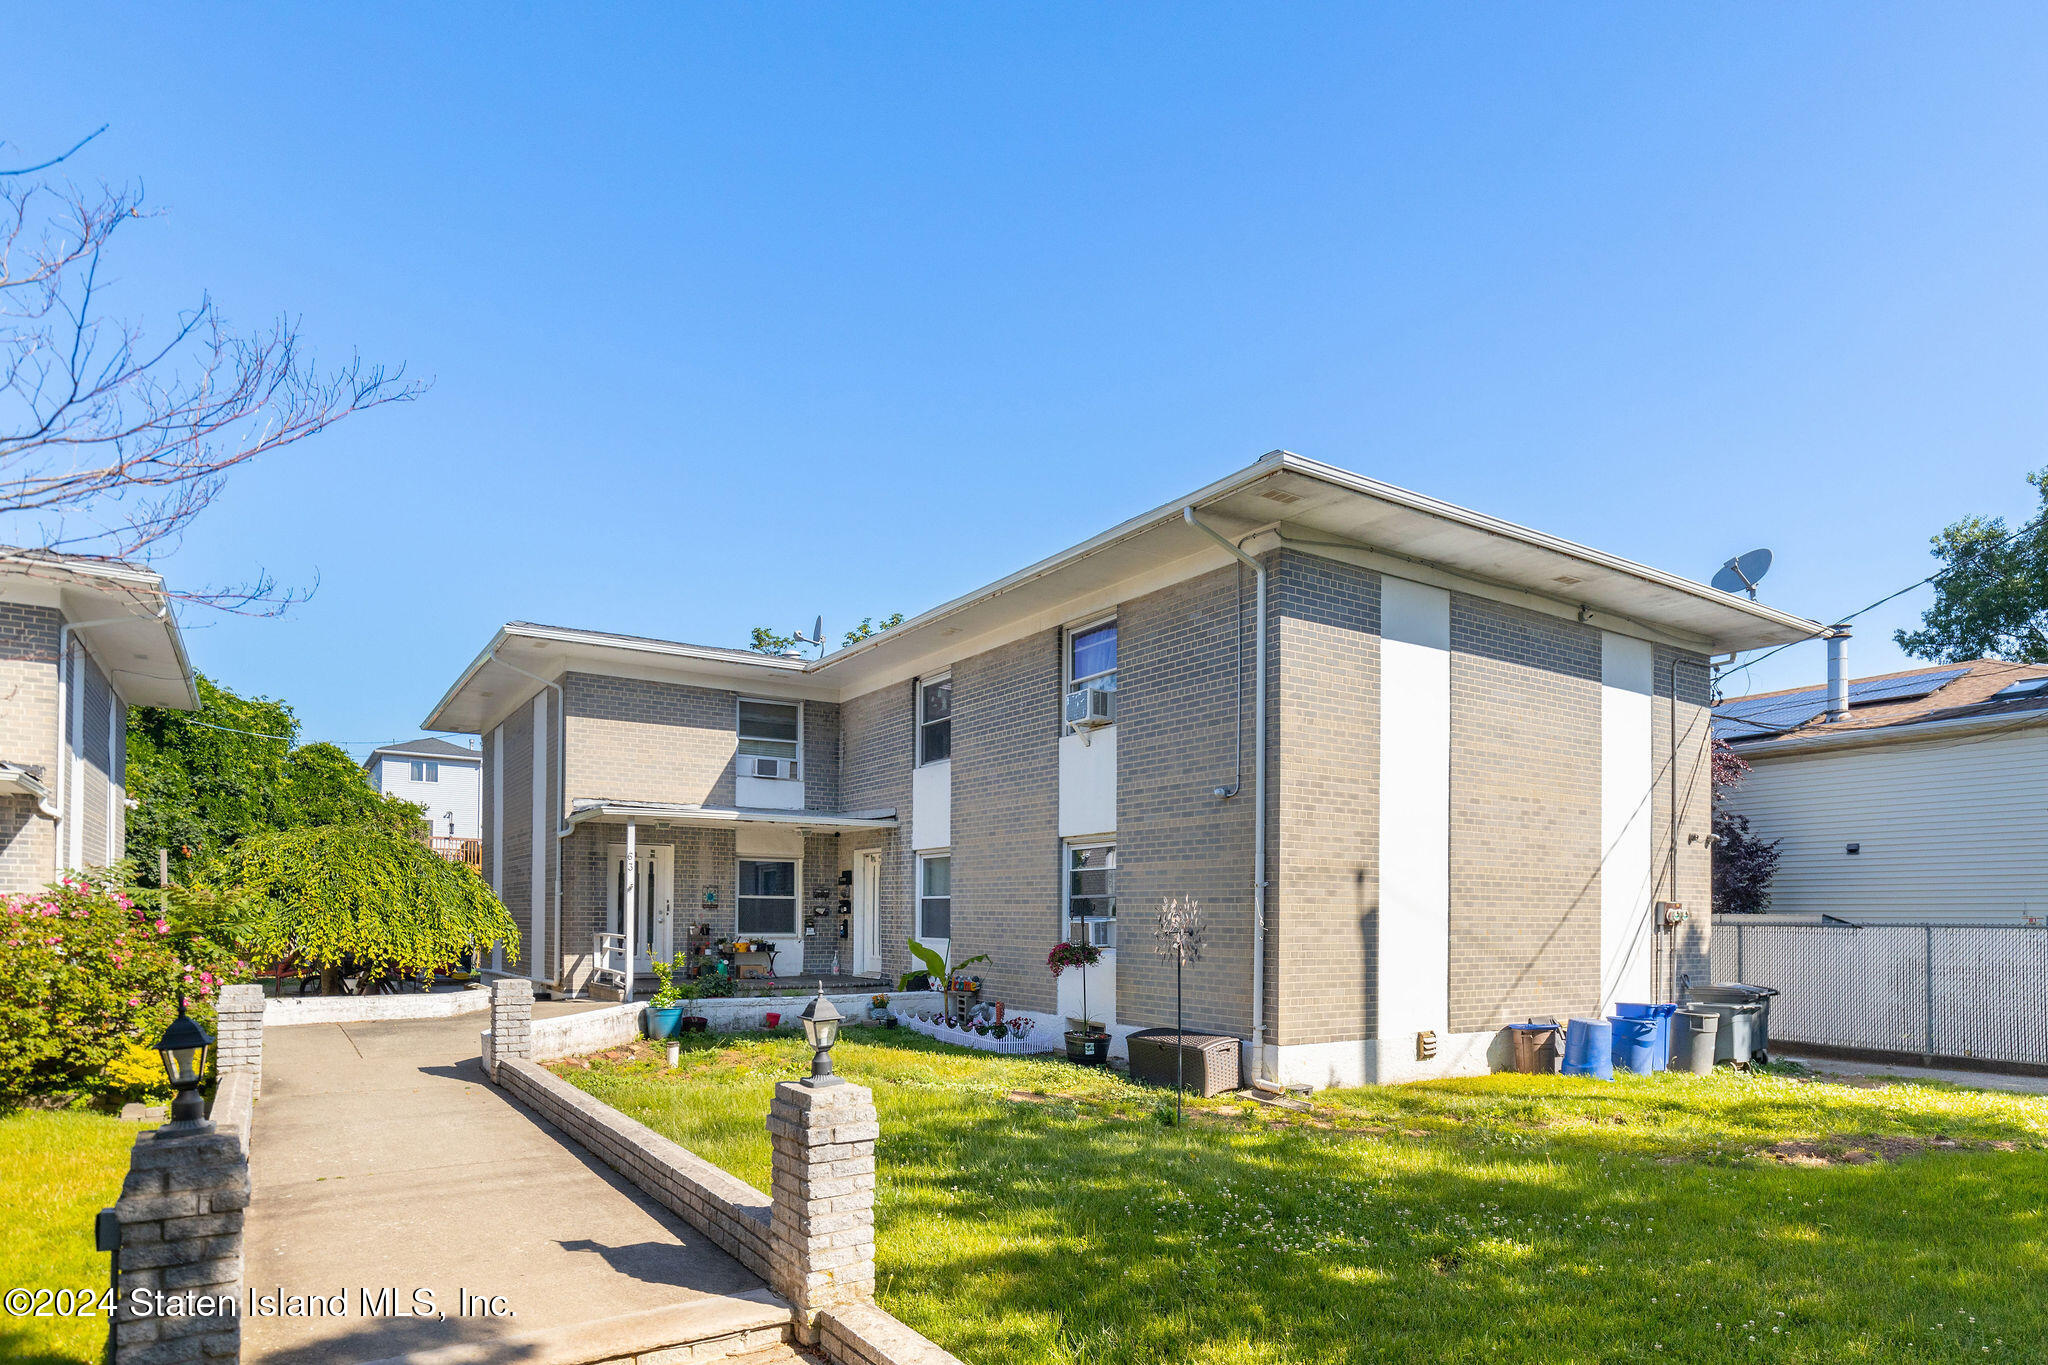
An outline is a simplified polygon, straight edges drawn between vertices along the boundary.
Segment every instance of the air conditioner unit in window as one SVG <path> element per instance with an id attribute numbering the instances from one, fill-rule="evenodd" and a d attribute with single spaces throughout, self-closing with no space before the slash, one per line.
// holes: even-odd
<path id="1" fill-rule="evenodd" d="M 1115 723 L 1116 695 L 1114 691 L 1096 687 L 1083 687 L 1066 695 L 1065 720 L 1076 731 L 1085 734 Z"/>
<path id="2" fill-rule="evenodd" d="M 794 779 L 797 775 L 795 759 L 747 756 L 742 758 L 741 774 L 758 778 L 781 779 Z"/>

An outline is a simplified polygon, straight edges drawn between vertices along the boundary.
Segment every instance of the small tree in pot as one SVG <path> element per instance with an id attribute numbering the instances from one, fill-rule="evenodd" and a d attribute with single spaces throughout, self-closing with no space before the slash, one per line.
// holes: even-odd
<path id="1" fill-rule="evenodd" d="M 1089 1017 L 1085 969 L 1100 962 L 1101 950 L 1093 944 L 1060 942 L 1048 954 L 1047 967 L 1056 979 L 1068 967 L 1082 968 L 1081 978 L 1083 1011 L 1080 1019 L 1069 1019 L 1070 1028 L 1065 1037 L 1069 1060 L 1083 1065 L 1103 1065 L 1107 1060 L 1110 1038 L 1100 1023 Z"/>

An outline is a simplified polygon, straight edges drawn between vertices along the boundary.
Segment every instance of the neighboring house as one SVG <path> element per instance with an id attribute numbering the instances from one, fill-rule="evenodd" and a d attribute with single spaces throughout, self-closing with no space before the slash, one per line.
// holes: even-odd
<path id="1" fill-rule="evenodd" d="M 1781 842 L 1769 913 L 1853 920 L 2048 922 L 2048 666 L 1983 660 L 1919 668 L 1854 681 L 1847 686 L 1846 706 L 1831 710 L 1825 685 L 1754 695 L 1724 702 L 1715 712 L 1714 729 L 1753 769 L 1722 801 L 1727 810 L 1747 816 L 1753 835 Z"/>
<path id="2" fill-rule="evenodd" d="M 125 856 L 127 709 L 131 704 L 197 710 L 196 688 L 161 577 L 152 572 L 122 563 L 0 548 L 0 893 L 28 892 L 53 880 L 65 870 L 108 865 Z"/>
<path id="3" fill-rule="evenodd" d="M 370 785 L 379 792 L 423 807 L 436 841 L 475 840 L 481 835 L 480 776 L 483 757 L 477 750 L 436 738 L 424 738 L 380 747 L 372 751 L 363 764 Z"/>
<path id="4" fill-rule="evenodd" d="M 1667 995 L 1679 973 L 1705 971 L 1709 869 L 1706 721 L 1711 654 L 1811 636 L 1814 622 L 1281 451 L 1246 469 L 881 634 L 813 660 L 517 622 L 501 628 L 424 721 L 426 729 L 484 735 L 484 871 L 524 931 L 502 968 L 564 991 L 590 985 L 596 934 L 623 931 L 667 957 L 687 924 L 774 942 L 779 973 L 847 971 L 890 979 L 912 966 L 906 938 L 988 957 L 984 994 L 1053 1028 L 1081 1010 L 1078 974 L 1048 975 L 1046 952 L 1070 933 L 1113 946 L 1088 977 L 1089 1008 L 1116 1031 L 1174 1022 L 1174 971 L 1153 951 L 1152 916 L 1165 896 L 1195 896 L 1207 927 L 1204 954 L 1185 973 L 1187 1025 L 1247 1039 L 1246 1068 L 1265 1080 L 1321 1085 L 1485 1069 L 1506 1024 Z M 1682 901 L 1695 916 L 1671 933 L 1652 931 L 1653 902 Z"/>

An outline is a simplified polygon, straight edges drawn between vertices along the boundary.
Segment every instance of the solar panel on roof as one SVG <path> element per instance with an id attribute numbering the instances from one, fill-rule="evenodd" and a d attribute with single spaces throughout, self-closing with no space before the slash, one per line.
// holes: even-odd
<path id="1" fill-rule="evenodd" d="M 1895 678 L 1852 682 L 1850 686 L 1850 706 L 1913 699 L 1930 695 L 1955 679 L 1969 673 L 1967 666 Z"/>
<path id="2" fill-rule="evenodd" d="M 1993 699 L 2007 699 L 2035 695 L 2048 690 L 2048 677 L 2025 680 L 2011 684 L 1995 693 Z"/>

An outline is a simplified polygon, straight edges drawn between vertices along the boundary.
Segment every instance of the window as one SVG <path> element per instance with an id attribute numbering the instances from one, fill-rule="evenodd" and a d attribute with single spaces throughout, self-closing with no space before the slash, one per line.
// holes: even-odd
<path id="1" fill-rule="evenodd" d="M 738 754 L 743 757 L 769 758 L 785 760 L 789 776 L 796 776 L 801 734 L 801 712 L 799 704 L 742 699 L 738 703 Z"/>
<path id="2" fill-rule="evenodd" d="M 410 779 L 415 782 L 438 782 L 438 763 L 429 761 L 411 761 L 410 766 Z"/>
<path id="3" fill-rule="evenodd" d="M 1111 844 L 1069 846 L 1067 850 L 1066 887 L 1067 909 L 1070 925 L 1069 942 L 1096 942 L 1103 946 L 1113 946 L 1113 928 L 1095 929 L 1097 922 L 1112 927 L 1116 911 L 1115 886 L 1116 850 Z"/>
<path id="4" fill-rule="evenodd" d="M 1116 686 L 1117 652 L 1117 623 L 1113 620 L 1069 632 L 1068 660 L 1069 691 L 1077 691 L 1085 687 L 1095 687 L 1114 691 Z"/>
<path id="5" fill-rule="evenodd" d="M 740 936 L 759 935 L 795 936 L 798 932 L 796 883 L 796 862 L 787 860 L 765 861 L 741 860 L 739 864 L 736 929 Z"/>
<path id="6" fill-rule="evenodd" d="M 951 744 L 951 681 L 948 676 L 923 682 L 919 688 L 918 761 L 920 765 L 949 759 Z"/>
<path id="7" fill-rule="evenodd" d="M 950 854 L 919 855 L 919 936 L 921 940 L 950 940 L 951 934 Z"/>

